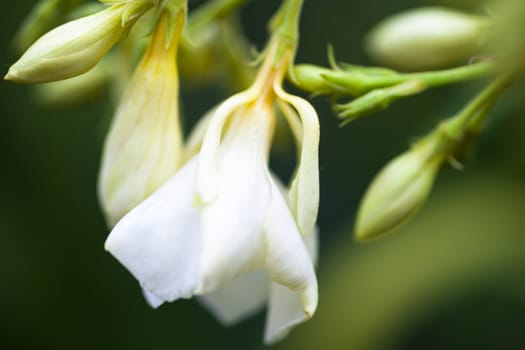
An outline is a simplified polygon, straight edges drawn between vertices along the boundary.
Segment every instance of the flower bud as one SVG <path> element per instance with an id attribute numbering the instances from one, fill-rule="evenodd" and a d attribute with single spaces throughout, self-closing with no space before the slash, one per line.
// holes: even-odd
<path id="1" fill-rule="evenodd" d="M 11 68 L 4 79 L 22 83 L 39 83 L 60 80 L 82 74 L 92 68 L 109 50 L 120 38 L 125 31 L 129 28 L 136 18 L 148 8 L 133 3 L 121 2 L 93 15 L 81 18 L 62 25 L 47 33 L 35 42 Z M 125 16 L 129 16 L 129 20 L 125 21 Z M 130 9 L 135 13 L 129 14 Z"/>
<path id="2" fill-rule="evenodd" d="M 408 151 L 394 159 L 385 166 L 375 178 L 369 187 L 361 203 L 357 216 L 357 221 L 355 229 L 355 235 L 357 240 L 366 240 L 376 238 L 393 230 L 408 220 L 424 203 L 431 189 L 437 172 L 444 159 L 445 155 L 439 151 L 440 145 L 440 139 L 430 134 L 430 138 L 426 138 L 417 143 Z"/>
<path id="3" fill-rule="evenodd" d="M 301 64 L 294 66 L 293 75 L 296 85 L 303 90 L 308 91 L 312 93 L 318 94 L 322 94 L 331 91 L 331 89 L 337 89 L 337 86 L 335 84 L 331 84 L 325 79 L 324 75 L 332 73 L 331 69 L 320 67 L 314 65 L 308 64 Z"/>
<path id="4" fill-rule="evenodd" d="M 380 62 L 398 68 L 411 70 L 432 69 L 450 65 L 471 55 L 483 45 L 486 39 L 486 29 L 490 26 L 491 22 L 488 18 L 466 14 L 448 9 L 437 7 L 427 7 L 411 10 L 390 17 L 379 23 L 369 34 L 366 41 L 366 48 L 370 55 Z"/>

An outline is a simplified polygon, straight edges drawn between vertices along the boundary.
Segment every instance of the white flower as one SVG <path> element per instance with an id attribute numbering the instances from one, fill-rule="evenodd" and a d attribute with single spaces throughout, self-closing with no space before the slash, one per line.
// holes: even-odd
<path id="1" fill-rule="evenodd" d="M 286 56 L 279 64 L 274 61 L 276 46 L 270 46 L 267 58 L 251 88 L 228 99 L 215 110 L 204 134 L 200 152 L 158 190 L 124 217 L 115 227 L 106 241 L 106 247 L 139 281 L 152 304 L 200 295 L 203 301 L 224 323 L 231 323 L 254 312 L 267 298 L 269 307 L 265 336 L 266 343 L 275 342 L 285 335 L 291 327 L 311 317 L 316 310 L 318 298 L 316 277 L 312 260 L 315 256 L 315 224 L 319 200 L 318 157 L 319 128 L 315 110 L 304 100 L 286 93 L 280 87 L 291 56 Z M 301 155 L 289 194 L 283 194 L 277 181 L 268 169 L 268 156 L 275 124 L 274 110 L 276 100 L 286 114 L 297 137 Z"/>
<path id="2" fill-rule="evenodd" d="M 105 144 L 99 179 L 99 197 L 108 222 L 111 227 L 125 214 L 157 189 L 179 168 L 182 160 L 182 137 L 180 128 L 178 106 L 178 78 L 176 62 L 177 46 L 182 20 L 177 20 L 178 29 L 167 46 L 169 25 L 165 14 L 161 19 L 153 34 L 148 48 L 134 75 L 129 83 L 115 115 L 111 129 Z"/>

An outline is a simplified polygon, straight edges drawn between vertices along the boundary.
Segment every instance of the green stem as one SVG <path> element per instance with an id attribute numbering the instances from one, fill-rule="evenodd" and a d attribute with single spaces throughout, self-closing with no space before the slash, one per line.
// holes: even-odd
<path id="1" fill-rule="evenodd" d="M 445 128 L 449 134 L 454 137 L 459 137 L 473 123 L 478 123 L 487 115 L 490 110 L 509 86 L 511 85 L 515 75 L 511 73 L 505 73 L 497 78 L 492 82 L 479 94 L 458 114 L 447 122 L 446 121 Z"/>
<path id="2" fill-rule="evenodd" d="M 270 29 L 272 33 L 272 37 L 271 41 L 277 41 L 278 47 L 276 54 L 274 58 L 275 62 L 279 62 L 281 59 L 284 53 L 292 49 L 294 56 L 297 45 L 299 36 L 299 24 L 300 16 L 303 4 L 303 0 L 285 0 L 276 14 L 272 19 L 270 23 Z"/>
<path id="3" fill-rule="evenodd" d="M 408 81 L 418 81 L 422 83 L 425 88 L 434 87 L 456 83 L 484 76 L 495 71 L 497 67 L 496 63 L 491 61 L 484 61 L 456 68 L 434 71 L 410 73 L 399 73 L 393 72 L 386 74 L 369 73 L 373 70 L 377 71 L 377 68 L 363 68 L 356 70 L 343 71 L 338 69 L 330 69 L 309 65 L 307 69 L 313 71 L 310 75 L 322 79 L 323 85 L 336 94 L 345 94 L 355 96 L 360 96 L 370 91 L 404 83 Z M 299 85 L 300 88 L 309 85 L 304 83 Z M 325 80 L 333 85 L 325 83 Z M 314 93 L 317 91 L 308 91 Z M 305 78 L 312 78 L 308 76 Z"/>
<path id="4" fill-rule="evenodd" d="M 494 71 L 495 66 L 494 62 L 486 61 L 455 68 L 431 72 L 426 72 L 405 74 L 401 74 L 401 78 L 407 80 L 419 80 L 425 83 L 426 87 L 434 87 L 462 82 L 463 81 L 481 77 Z"/>

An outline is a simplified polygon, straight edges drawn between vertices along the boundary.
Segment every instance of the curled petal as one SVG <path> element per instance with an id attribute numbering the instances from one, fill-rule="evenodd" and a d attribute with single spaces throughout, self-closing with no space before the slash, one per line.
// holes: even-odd
<path id="1" fill-rule="evenodd" d="M 191 296 L 199 281 L 198 268 L 200 249 L 200 224 L 198 212 L 191 204 L 194 196 L 193 187 L 193 179 L 195 175 L 196 163 L 194 158 L 163 186 L 130 212 L 115 226 L 105 243 L 105 248 L 125 266 L 148 292 L 165 301 L 173 301 L 179 298 L 187 298 Z"/>
<path id="2" fill-rule="evenodd" d="M 280 285 L 272 285 L 271 289 L 266 329 L 265 341 L 272 342 L 277 340 L 288 331 L 290 327 L 312 317 L 315 312 L 318 300 L 317 281 L 311 257 L 285 201 L 280 194 L 276 185 L 272 181 L 272 200 L 265 223 L 266 253 L 265 265 L 271 279 Z M 315 250 L 314 241 L 310 241 L 312 250 Z"/>
<path id="3" fill-rule="evenodd" d="M 265 344 L 270 345 L 278 342 L 284 338 L 293 327 L 305 321 L 310 318 L 303 310 L 301 303 L 301 292 L 293 291 L 286 287 L 272 282 L 270 288 L 269 301 L 264 334 L 264 340 Z"/>
<path id="4" fill-rule="evenodd" d="M 219 289 L 209 294 L 198 297 L 199 302 L 209 309 L 220 322 L 227 326 L 231 325 L 258 312 L 264 305 L 267 299 L 268 294 L 269 280 L 266 274 L 263 270 L 259 270 L 246 273 L 226 283 Z"/>
<path id="5" fill-rule="evenodd" d="M 291 185 L 290 194 L 290 207 L 297 221 L 300 231 L 303 236 L 307 236 L 312 234 L 315 228 L 319 204 L 319 170 L 318 159 L 319 137 L 319 123 L 317 115 L 314 108 L 305 100 L 299 97 L 291 95 L 282 90 L 281 86 L 277 85 L 274 88 L 279 98 L 291 104 L 297 111 L 301 119 L 303 132 L 301 152 L 297 170 Z"/>
<path id="6" fill-rule="evenodd" d="M 254 90 L 247 90 L 232 96 L 222 103 L 216 110 L 212 117 L 206 130 L 200 152 L 198 169 L 197 174 L 197 194 L 202 203 L 209 203 L 216 197 L 218 184 L 219 170 L 219 148 L 223 131 L 224 125 L 239 107 L 252 100 L 256 96 Z"/>
<path id="7" fill-rule="evenodd" d="M 280 109 L 285 117 L 288 123 L 296 144 L 298 152 L 301 150 L 302 146 L 303 132 L 302 128 L 301 121 L 296 111 L 287 103 L 281 100 L 278 100 L 278 104 Z"/>

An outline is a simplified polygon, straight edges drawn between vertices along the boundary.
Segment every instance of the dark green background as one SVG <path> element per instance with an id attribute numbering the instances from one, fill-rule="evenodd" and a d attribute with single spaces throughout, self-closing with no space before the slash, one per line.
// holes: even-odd
<path id="1" fill-rule="evenodd" d="M 352 242 L 352 220 L 360 198 L 371 178 L 387 160 L 406 149 L 412 139 L 429 131 L 438 120 L 457 111 L 480 85 L 470 84 L 460 87 L 441 89 L 395 104 L 391 109 L 340 129 L 326 98 L 313 98 L 321 120 L 322 136 L 320 155 L 321 207 L 319 223 L 321 232 L 320 303 L 315 319 L 298 328 L 275 348 L 288 349 L 520 349 L 525 348 L 525 167 L 523 86 L 518 86 L 500 102 L 475 154 L 466 161 L 466 171 L 459 172 L 446 167 L 440 176 L 427 206 L 410 225 L 381 241 L 359 245 Z M 32 88 L 1 81 L 0 86 L 1 109 L 0 134 L 0 349 L 261 349 L 263 314 L 226 330 L 194 301 L 179 301 L 152 311 L 144 302 L 135 279 L 102 249 L 107 231 L 96 200 L 96 182 L 101 146 L 111 109 L 101 100 L 82 107 L 54 108 L 35 103 Z M 429 1 L 349 0 L 305 0 L 299 61 L 326 65 L 326 44 L 333 43 L 339 60 L 367 64 L 360 40 L 371 25 L 390 13 L 418 5 L 437 3 Z M 4 73 L 18 56 L 8 48 L 18 25 L 31 8 L 33 1 L 2 2 L 0 40 L 0 58 Z M 243 13 L 243 23 L 250 38 L 260 46 L 264 39 L 266 22 L 279 1 L 253 0 Z M 182 80 L 183 102 L 190 123 L 224 96 L 215 91 L 206 98 L 186 89 Z M 466 8 L 477 1 L 446 1 Z M 286 173 L 286 158 L 274 161 Z"/>

